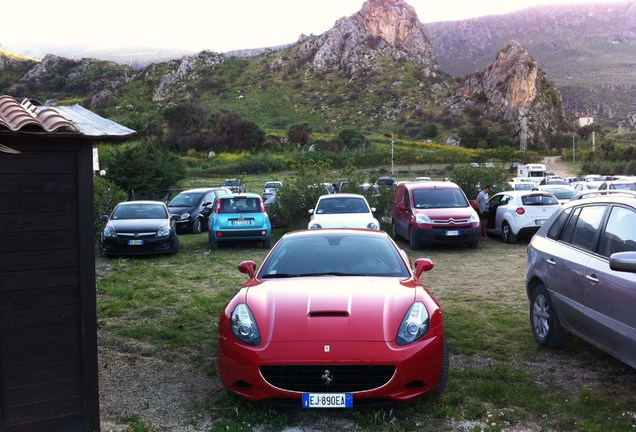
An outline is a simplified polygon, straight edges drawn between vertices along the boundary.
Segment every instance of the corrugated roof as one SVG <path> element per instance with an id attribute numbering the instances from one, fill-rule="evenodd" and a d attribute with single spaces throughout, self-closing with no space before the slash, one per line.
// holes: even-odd
<path id="1" fill-rule="evenodd" d="M 66 134 L 97 138 L 122 138 L 134 135 L 135 131 L 110 120 L 104 118 L 77 104 L 69 106 L 56 106 L 38 105 L 27 99 L 19 103 L 12 96 L 2 95 L 0 99 L 0 133 L 4 130 L 15 132 L 36 133 L 44 133 L 57 135 Z"/>

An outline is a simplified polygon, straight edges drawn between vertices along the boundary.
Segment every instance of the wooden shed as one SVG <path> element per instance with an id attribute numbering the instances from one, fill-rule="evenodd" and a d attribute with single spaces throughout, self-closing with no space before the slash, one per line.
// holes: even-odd
<path id="1" fill-rule="evenodd" d="M 93 143 L 129 139 L 135 132 L 78 106 L 43 106 L 28 100 L 20 102 L 10 96 L 0 96 L 0 432 L 99 431 L 99 426 L 94 226 L 93 209 Z"/>

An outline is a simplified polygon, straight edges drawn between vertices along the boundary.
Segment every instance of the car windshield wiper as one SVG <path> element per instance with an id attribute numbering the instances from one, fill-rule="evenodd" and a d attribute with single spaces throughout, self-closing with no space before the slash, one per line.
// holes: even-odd
<path id="1" fill-rule="evenodd" d="M 284 273 L 278 273 L 266 274 L 261 277 L 262 279 L 275 278 L 283 278 L 302 277 L 325 276 L 366 276 L 366 274 L 359 273 L 341 272 L 317 272 L 315 273 L 292 274 Z"/>

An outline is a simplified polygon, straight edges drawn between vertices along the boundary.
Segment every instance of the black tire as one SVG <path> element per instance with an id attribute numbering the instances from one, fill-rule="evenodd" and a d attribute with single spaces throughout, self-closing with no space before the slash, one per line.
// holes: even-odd
<path id="1" fill-rule="evenodd" d="M 219 242 L 215 240 L 212 238 L 209 239 L 210 248 L 213 250 L 217 250 L 219 247 Z"/>
<path id="2" fill-rule="evenodd" d="M 409 227 L 408 233 L 409 235 L 409 245 L 411 249 L 411 250 L 415 250 L 419 249 L 420 245 L 418 239 L 417 241 L 417 236 L 416 231 Z"/>
<path id="3" fill-rule="evenodd" d="M 197 234 L 201 233 L 202 229 L 202 223 L 200 218 L 196 218 L 192 223 L 191 230 L 192 234 Z"/>
<path id="4" fill-rule="evenodd" d="M 513 233 L 511 228 L 509 224 L 507 222 L 503 222 L 502 227 L 502 239 L 504 242 L 509 244 L 516 243 L 517 239 L 517 236 Z"/>
<path id="5" fill-rule="evenodd" d="M 447 341 L 444 335 L 443 346 L 443 364 L 442 377 L 438 386 L 434 391 L 435 396 L 439 396 L 443 392 L 448 381 L 449 371 L 449 354 Z"/>
<path id="6" fill-rule="evenodd" d="M 400 238 L 400 237 L 396 230 L 395 222 L 396 221 L 392 220 L 392 230 L 391 235 L 394 240 L 399 240 Z"/>
<path id="7" fill-rule="evenodd" d="M 267 248 L 266 249 L 271 247 L 271 239 L 266 239 L 264 240 L 263 241 L 263 248 Z"/>
<path id="8" fill-rule="evenodd" d="M 567 331 L 562 327 L 554 306 L 544 285 L 538 285 L 531 295 L 530 304 L 530 324 L 533 335 L 537 343 L 542 346 L 548 348 L 560 348 L 564 346 L 567 341 L 568 335 Z"/>
<path id="9" fill-rule="evenodd" d="M 169 252 L 173 255 L 175 254 L 179 251 L 180 245 L 180 240 L 178 236 L 179 235 L 174 235 L 173 240 L 172 238 L 171 252 Z"/>
<path id="10" fill-rule="evenodd" d="M 473 249 L 477 249 L 479 247 L 479 243 L 480 243 L 479 239 L 475 239 L 477 240 L 472 241 L 467 244 L 468 248 Z"/>

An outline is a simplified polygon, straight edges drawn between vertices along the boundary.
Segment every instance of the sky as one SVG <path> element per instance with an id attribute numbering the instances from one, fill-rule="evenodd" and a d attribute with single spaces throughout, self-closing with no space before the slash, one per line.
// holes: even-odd
<path id="1" fill-rule="evenodd" d="M 330 29 L 338 19 L 351 15 L 360 10 L 365 0 L 185 0 L 168 2 L 164 0 L 113 0 L 103 1 L 69 0 L 42 0 L 18 1 L 4 0 L 2 7 L 0 29 L 0 45 L 7 48 L 23 45 L 93 45 L 101 48 L 139 46 L 185 49 L 197 52 L 203 50 L 222 52 L 238 49 L 269 47 L 295 42 L 301 34 L 319 35 Z M 488 15 L 508 13 L 536 5 L 590 3 L 614 3 L 622 0 L 406 0 L 416 11 L 422 23 L 456 20 Z"/>

